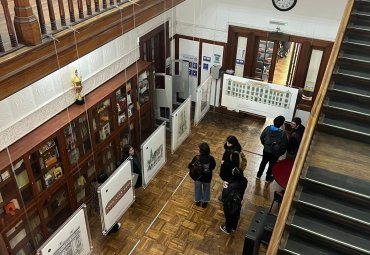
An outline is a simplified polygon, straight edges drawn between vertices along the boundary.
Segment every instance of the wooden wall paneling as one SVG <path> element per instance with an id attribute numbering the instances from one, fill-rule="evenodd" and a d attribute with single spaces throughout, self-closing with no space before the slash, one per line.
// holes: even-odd
<path id="1" fill-rule="evenodd" d="M 320 90 L 322 82 L 330 56 L 332 50 L 332 46 L 328 46 L 324 48 L 319 48 L 317 49 L 323 50 L 323 54 L 322 59 L 320 65 L 319 71 L 316 82 L 313 95 L 312 101 L 314 102 L 318 93 L 319 89 Z M 313 49 L 317 48 L 318 47 L 313 47 Z"/>
<path id="2" fill-rule="evenodd" d="M 272 83 L 273 82 L 273 78 L 276 64 L 277 60 L 277 55 L 278 51 L 279 43 L 278 41 L 274 41 L 274 45 L 272 57 L 270 65 L 269 73 L 268 78 L 268 82 Z"/>
<path id="3" fill-rule="evenodd" d="M 310 61 L 311 53 L 311 46 L 310 42 L 307 41 L 302 43 L 302 45 L 300 55 L 298 59 L 296 70 L 296 74 L 294 78 L 293 85 L 294 87 L 303 88 L 304 88 L 308 67 Z"/>

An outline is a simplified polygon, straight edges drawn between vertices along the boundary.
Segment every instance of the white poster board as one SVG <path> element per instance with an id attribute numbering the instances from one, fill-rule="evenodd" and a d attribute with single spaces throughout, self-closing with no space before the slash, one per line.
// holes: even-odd
<path id="1" fill-rule="evenodd" d="M 191 97 L 188 97 L 172 114 L 172 129 L 171 146 L 171 150 L 173 154 L 177 148 L 181 145 L 190 134 L 190 130 L 191 124 L 190 126 L 191 116 Z"/>
<path id="2" fill-rule="evenodd" d="M 166 162 L 166 122 L 164 122 L 142 143 L 141 148 L 142 169 L 143 181 L 143 187 L 145 188 L 163 166 Z"/>
<path id="3" fill-rule="evenodd" d="M 117 222 L 134 201 L 134 187 L 132 179 L 133 178 L 132 171 L 132 164 L 130 160 L 127 160 L 121 164 L 105 182 L 98 187 L 98 195 L 99 199 L 100 209 L 102 228 L 102 233 L 105 235 L 109 233 L 109 231 Z"/>
<path id="4" fill-rule="evenodd" d="M 88 223 L 86 205 L 82 204 L 80 208 L 75 211 L 73 215 L 71 215 L 63 225 L 59 227 L 57 231 L 38 249 L 37 254 L 42 255 L 63 255 L 67 254 L 76 255 L 86 255 L 92 253 L 92 245 Z"/>
<path id="5" fill-rule="evenodd" d="M 281 115 L 285 117 L 286 121 L 291 121 L 292 119 L 296 103 L 298 93 L 298 89 L 288 87 L 249 79 L 226 74 L 225 73 L 223 79 L 222 98 L 221 105 L 226 107 L 232 110 L 243 111 L 272 118 Z"/>
<path id="6" fill-rule="evenodd" d="M 195 113 L 194 120 L 194 124 L 195 126 L 199 124 L 199 123 L 208 111 L 209 111 L 210 107 L 211 95 L 211 90 L 212 78 L 210 75 L 206 81 L 201 85 L 197 88 L 196 96 Z"/>

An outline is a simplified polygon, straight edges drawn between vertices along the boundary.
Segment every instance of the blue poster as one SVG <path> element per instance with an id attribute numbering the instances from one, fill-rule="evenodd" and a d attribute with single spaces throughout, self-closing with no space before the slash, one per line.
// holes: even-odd
<path id="1" fill-rule="evenodd" d="M 211 57 L 203 56 L 203 61 L 211 62 L 209 61 L 211 61 Z"/>
<path id="2" fill-rule="evenodd" d="M 187 70 L 189 71 L 189 76 L 193 75 L 192 74 L 192 69 Z"/>
<path id="3" fill-rule="evenodd" d="M 197 77 L 197 71 L 195 70 L 192 71 L 193 76 Z"/>
<path id="4" fill-rule="evenodd" d="M 208 64 L 207 63 L 203 63 L 203 68 L 204 70 L 208 70 Z"/>
<path id="5" fill-rule="evenodd" d="M 197 63 L 193 62 L 193 69 L 197 69 Z"/>

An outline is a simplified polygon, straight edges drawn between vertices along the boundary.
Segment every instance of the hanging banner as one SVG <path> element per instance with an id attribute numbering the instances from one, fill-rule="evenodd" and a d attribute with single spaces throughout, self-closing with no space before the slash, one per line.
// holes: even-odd
<path id="1" fill-rule="evenodd" d="M 222 98 L 221 105 L 226 107 L 229 109 L 239 111 L 243 111 L 272 118 L 281 115 L 285 117 L 286 121 L 291 121 L 292 119 L 296 103 L 298 93 L 298 89 L 288 87 L 249 79 L 231 75 L 224 74 L 223 79 Z"/>
<path id="2" fill-rule="evenodd" d="M 151 136 L 144 141 L 141 146 L 142 171 L 143 179 L 143 187 L 146 188 L 150 182 L 164 165 L 166 162 L 166 120 L 153 132 Z"/>
<path id="3" fill-rule="evenodd" d="M 92 244 L 88 222 L 87 216 L 86 205 L 82 204 L 79 209 L 76 210 L 62 226 L 58 228 L 50 238 L 38 249 L 37 254 L 40 255 L 61 255 L 70 254 L 87 255 L 92 253 Z"/>
<path id="4" fill-rule="evenodd" d="M 174 153 L 177 148 L 181 145 L 190 134 L 191 108 L 191 97 L 188 97 L 172 114 L 172 127 L 171 148 L 171 152 Z"/>
<path id="5" fill-rule="evenodd" d="M 201 120 L 209 110 L 210 108 L 211 94 L 211 90 L 212 78 L 210 75 L 203 83 L 203 84 L 198 87 L 196 93 L 196 103 L 195 107 L 194 126 L 198 125 Z"/>
<path id="6" fill-rule="evenodd" d="M 105 182 L 98 187 L 98 194 L 100 207 L 100 211 L 102 227 L 102 232 L 105 236 L 112 227 L 113 227 L 134 201 L 134 190 L 132 170 L 132 164 L 130 160 L 126 160 L 125 162 L 121 164 Z"/>

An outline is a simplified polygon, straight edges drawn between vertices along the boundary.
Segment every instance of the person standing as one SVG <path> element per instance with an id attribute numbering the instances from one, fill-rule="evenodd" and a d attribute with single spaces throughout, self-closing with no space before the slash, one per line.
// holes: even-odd
<path id="1" fill-rule="evenodd" d="M 220 173 L 220 176 L 222 180 L 227 182 L 231 180 L 230 179 L 232 175 L 232 169 L 235 167 L 239 167 L 240 162 L 239 161 L 239 154 L 241 151 L 241 146 L 238 141 L 238 139 L 234 136 L 228 136 L 224 145 L 224 152 L 222 157 Z"/>
<path id="2" fill-rule="evenodd" d="M 134 148 L 129 144 L 125 144 L 123 148 L 123 155 L 122 157 L 124 162 L 127 158 L 132 159 L 133 167 L 133 171 L 136 175 L 137 173 L 137 178 L 135 186 L 135 189 L 141 187 L 142 185 L 142 177 L 141 164 L 139 159 L 135 152 Z"/>
<path id="3" fill-rule="evenodd" d="M 216 163 L 214 158 L 211 154 L 209 146 L 207 143 L 201 143 L 199 146 L 199 155 L 196 155 L 189 164 L 188 167 L 189 167 L 197 160 L 201 161 L 202 167 L 202 174 L 199 179 L 195 181 L 194 196 L 194 200 L 196 205 L 206 208 L 210 200 L 210 185 L 212 178 L 213 171 L 216 167 Z"/>
<path id="4" fill-rule="evenodd" d="M 226 234 L 230 234 L 231 232 L 236 230 L 240 217 L 241 205 L 245 191 L 247 187 L 248 181 L 244 176 L 243 172 L 240 168 L 236 167 L 232 169 L 232 175 L 229 182 L 224 182 L 223 199 L 223 205 L 225 220 L 225 224 L 220 225 L 220 229 Z"/>
<path id="5" fill-rule="evenodd" d="M 305 130 L 305 127 L 302 125 L 300 117 L 296 117 L 292 119 L 291 124 L 291 130 L 289 133 L 289 139 L 287 147 L 287 158 L 291 159 L 295 159 Z"/>
<path id="6" fill-rule="evenodd" d="M 279 157 L 285 153 L 287 148 L 288 140 L 287 136 L 285 131 L 280 128 L 284 124 L 285 120 L 284 116 L 277 116 L 274 120 L 272 125 L 266 127 L 263 131 L 260 136 L 260 140 L 263 146 L 264 146 L 263 151 L 262 161 L 261 161 L 257 175 L 256 179 L 257 178 L 259 181 L 265 169 L 267 163 L 269 163 L 268 169 L 266 173 L 266 182 L 269 183 L 273 181 L 272 170 L 274 164 L 278 161 Z"/>

